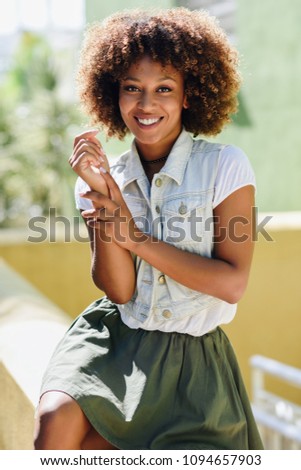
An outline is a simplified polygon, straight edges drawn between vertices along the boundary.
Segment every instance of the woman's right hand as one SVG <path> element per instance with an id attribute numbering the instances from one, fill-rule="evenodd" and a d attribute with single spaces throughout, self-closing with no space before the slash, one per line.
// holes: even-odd
<path id="1" fill-rule="evenodd" d="M 99 169 L 103 166 L 109 173 L 109 164 L 100 142 L 96 137 L 98 130 L 90 130 L 85 132 L 84 132 L 75 137 L 73 151 L 69 159 L 69 162 L 72 168 L 88 185 L 93 190 L 99 192 L 106 196 L 110 194 L 106 183 Z"/>

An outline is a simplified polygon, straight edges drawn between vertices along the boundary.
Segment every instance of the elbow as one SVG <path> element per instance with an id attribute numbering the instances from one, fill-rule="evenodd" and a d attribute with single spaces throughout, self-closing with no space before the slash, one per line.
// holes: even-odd
<path id="1" fill-rule="evenodd" d="M 235 285 L 231 285 L 228 290 L 223 299 L 224 300 L 228 303 L 231 304 L 236 304 L 240 301 L 244 294 L 247 286 L 247 282 L 240 282 Z"/>
<path id="2" fill-rule="evenodd" d="M 127 286 L 125 285 L 121 286 L 114 283 L 114 282 L 110 283 L 110 286 L 103 286 L 97 278 L 93 277 L 93 281 L 97 288 L 103 292 L 107 297 L 112 302 L 116 304 L 125 304 L 130 301 L 133 295 L 135 290 L 135 286 Z"/>
<path id="3" fill-rule="evenodd" d="M 117 304 L 121 305 L 126 304 L 131 300 L 132 296 L 129 296 L 117 294 L 112 294 L 111 296 L 108 292 L 108 294 L 106 294 L 109 300 L 115 304 Z"/>
<path id="4" fill-rule="evenodd" d="M 240 299 L 241 299 L 242 295 L 241 295 L 237 292 L 231 292 L 230 294 L 228 293 L 223 300 L 230 304 L 237 304 Z"/>
<path id="5" fill-rule="evenodd" d="M 110 301 L 116 304 L 124 304 L 128 303 L 131 299 L 132 297 L 132 293 L 131 295 L 127 295 L 127 293 L 114 293 L 106 292 L 106 295 Z"/>

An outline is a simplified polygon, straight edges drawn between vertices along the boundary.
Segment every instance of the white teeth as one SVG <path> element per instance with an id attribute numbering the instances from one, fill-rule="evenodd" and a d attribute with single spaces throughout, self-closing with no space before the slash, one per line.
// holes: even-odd
<path id="1" fill-rule="evenodd" d="M 138 122 L 142 124 L 147 126 L 150 125 L 151 125 L 159 121 L 159 118 L 147 119 L 139 119 L 138 117 Z"/>

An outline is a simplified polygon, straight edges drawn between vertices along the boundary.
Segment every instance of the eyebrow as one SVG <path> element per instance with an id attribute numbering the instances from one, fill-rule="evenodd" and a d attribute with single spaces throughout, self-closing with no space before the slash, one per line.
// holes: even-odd
<path id="1" fill-rule="evenodd" d="M 167 80 L 171 80 L 175 82 L 177 81 L 171 76 L 163 76 L 157 81 L 159 82 Z M 121 80 L 128 81 L 126 80 L 133 81 L 139 83 L 140 81 L 139 79 L 131 76 L 128 76 L 124 78 Z"/>

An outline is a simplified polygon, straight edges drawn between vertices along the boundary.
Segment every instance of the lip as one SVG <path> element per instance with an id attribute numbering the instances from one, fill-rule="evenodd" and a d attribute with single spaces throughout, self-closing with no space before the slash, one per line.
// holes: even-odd
<path id="1" fill-rule="evenodd" d="M 148 129 L 152 129 L 156 127 L 160 124 L 163 119 L 163 117 L 157 116 L 134 116 L 134 118 L 139 128 L 146 130 Z M 151 124 L 144 124 L 141 122 L 139 121 L 144 120 L 156 120 L 157 121 Z"/>

